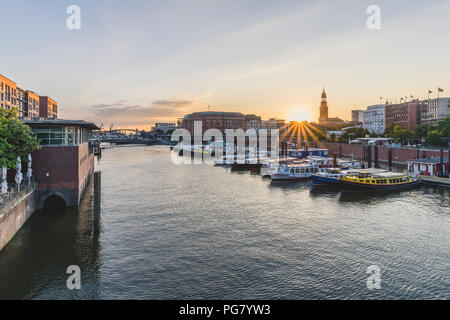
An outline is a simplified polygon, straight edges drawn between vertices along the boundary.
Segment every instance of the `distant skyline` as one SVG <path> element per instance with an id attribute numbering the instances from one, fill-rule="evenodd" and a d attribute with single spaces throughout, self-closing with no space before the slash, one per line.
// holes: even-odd
<path id="1" fill-rule="evenodd" d="M 425 99 L 429 88 L 436 97 L 437 86 L 445 90 L 440 96 L 449 96 L 450 44 L 447 39 L 450 28 L 450 0 L 412 1 L 322 1 L 214 0 L 120 1 L 116 0 L 50 1 L 17 0 L 3 5 L 0 14 L 0 25 L 3 31 L 0 73 L 27 89 L 52 97 L 59 102 L 59 118 L 90 120 L 107 126 L 147 129 L 155 122 L 172 122 L 186 114 L 197 111 L 221 111 L 235 111 L 260 115 L 265 119 L 275 117 L 290 120 L 317 121 L 323 86 L 328 94 L 329 117 L 351 118 L 351 110 L 379 103 L 381 98 L 395 102 L 405 95 Z M 81 10 L 81 30 L 70 30 L 66 28 L 67 6 L 77 4 Z M 381 8 L 381 30 L 368 30 L 366 8 L 373 3 Z M 11 10 L 22 14 L 11 14 Z"/>

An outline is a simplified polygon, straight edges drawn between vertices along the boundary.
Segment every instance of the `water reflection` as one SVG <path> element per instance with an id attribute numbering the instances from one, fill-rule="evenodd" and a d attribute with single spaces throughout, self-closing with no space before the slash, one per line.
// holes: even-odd
<path id="1" fill-rule="evenodd" d="M 92 237 L 92 194 L 84 198 L 81 209 L 56 213 L 42 212 L 35 215 L 0 254 L 0 298 L 167 299 L 271 299 L 275 298 L 298 299 L 403 299 L 450 298 L 448 288 L 450 252 L 447 245 L 450 241 L 450 191 L 425 187 L 414 190 L 386 194 L 346 193 L 337 189 L 316 187 L 309 181 L 270 181 L 250 172 L 233 171 L 214 166 L 176 165 L 171 162 L 168 148 L 161 146 L 143 147 L 130 146 L 105 149 L 101 160 L 95 168 L 102 171 L 102 231 L 98 240 Z M 365 284 L 367 265 L 380 264 L 383 274 L 382 290 L 368 291 Z M 74 292 L 66 288 L 67 266 L 78 264 L 82 271 L 82 289 Z"/>
<path id="2" fill-rule="evenodd" d="M 61 299 L 68 298 L 90 297 L 94 298 L 98 296 L 99 261 L 100 244 L 92 239 L 92 221 L 91 217 L 92 193 L 92 184 L 83 200 L 79 209 L 69 208 L 61 210 L 55 210 L 37 211 L 24 226 L 21 230 L 3 250 L 0 254 L 0 299 L 45 298 Z M 78 265 L 82 271 L 82 290 L 67 290 L 66 281 L 69 276 L 66 272 L 69 265 Z"/>

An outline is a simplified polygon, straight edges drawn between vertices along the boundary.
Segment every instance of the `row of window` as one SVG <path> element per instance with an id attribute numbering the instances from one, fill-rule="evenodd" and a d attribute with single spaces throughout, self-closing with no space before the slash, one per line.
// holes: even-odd
<path id="1" fill-rule="evenodd" d="M 388 182 L 391 184 L 396 184 L 406 182 L 410 181 L 409 180 L 409 178 L 405 177 L 403 178 L 384 179 L 359 179 L 358 182 L 376 184 L 387 184 Z"/>
<path id="2" fill-rule="evenodd" d="M 37 139 L 41 145 L 47 146 L 66 145 L 66 146 L 77 145 L 84 143 L 89 141 L 90 135 L 90 131 L 82 128 L 70 127 L 53 127 L 49 128 L 33 128 L 33 130 L 36 134 Z"/>

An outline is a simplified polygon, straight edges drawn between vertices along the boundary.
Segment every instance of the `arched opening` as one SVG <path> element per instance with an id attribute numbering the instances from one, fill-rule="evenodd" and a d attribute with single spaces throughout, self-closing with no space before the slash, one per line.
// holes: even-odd
<path id="1" fill-rule="evenodd" d="M 64 199 L 57 195 L 52 195 L 46 199 L 44 203 L 43 208 L 44 210 L 53 211 L 61 210 L 66 208 L 66 203 Z"/>

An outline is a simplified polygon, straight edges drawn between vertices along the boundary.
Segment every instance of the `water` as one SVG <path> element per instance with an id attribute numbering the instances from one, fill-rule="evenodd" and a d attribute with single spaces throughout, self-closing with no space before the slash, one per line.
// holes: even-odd
<path id="1" fill-rule="evenodd" d="M 171 163 L 167 146 L 129 146 L 105 149 L 101 160 L 96 163 L 96 169 L 102 171 L 102 232 L 98 239 L 92 238 L 92 186 L 79 211 L 72 209 L 54 213 L 42 212 L 35 214 L 0 254 L 0 298 L 53 299 L 301 299 L 340 298 L 348 299 L 450 299 L 450 191 L 425 187 L 410 191 L 380 195 L 346 194 L 330 189 L 311 189 L 311 182 L 275 183 L 248 172 L 232 172 L 228 169 L 211 166 L 176 166 Z M 81 290 L 67 290 L 68 265 L 79 265 L 82 272 Z M 367 290 L 367 268 L 370 264 L 381 267 L 381 290 Z"/>

